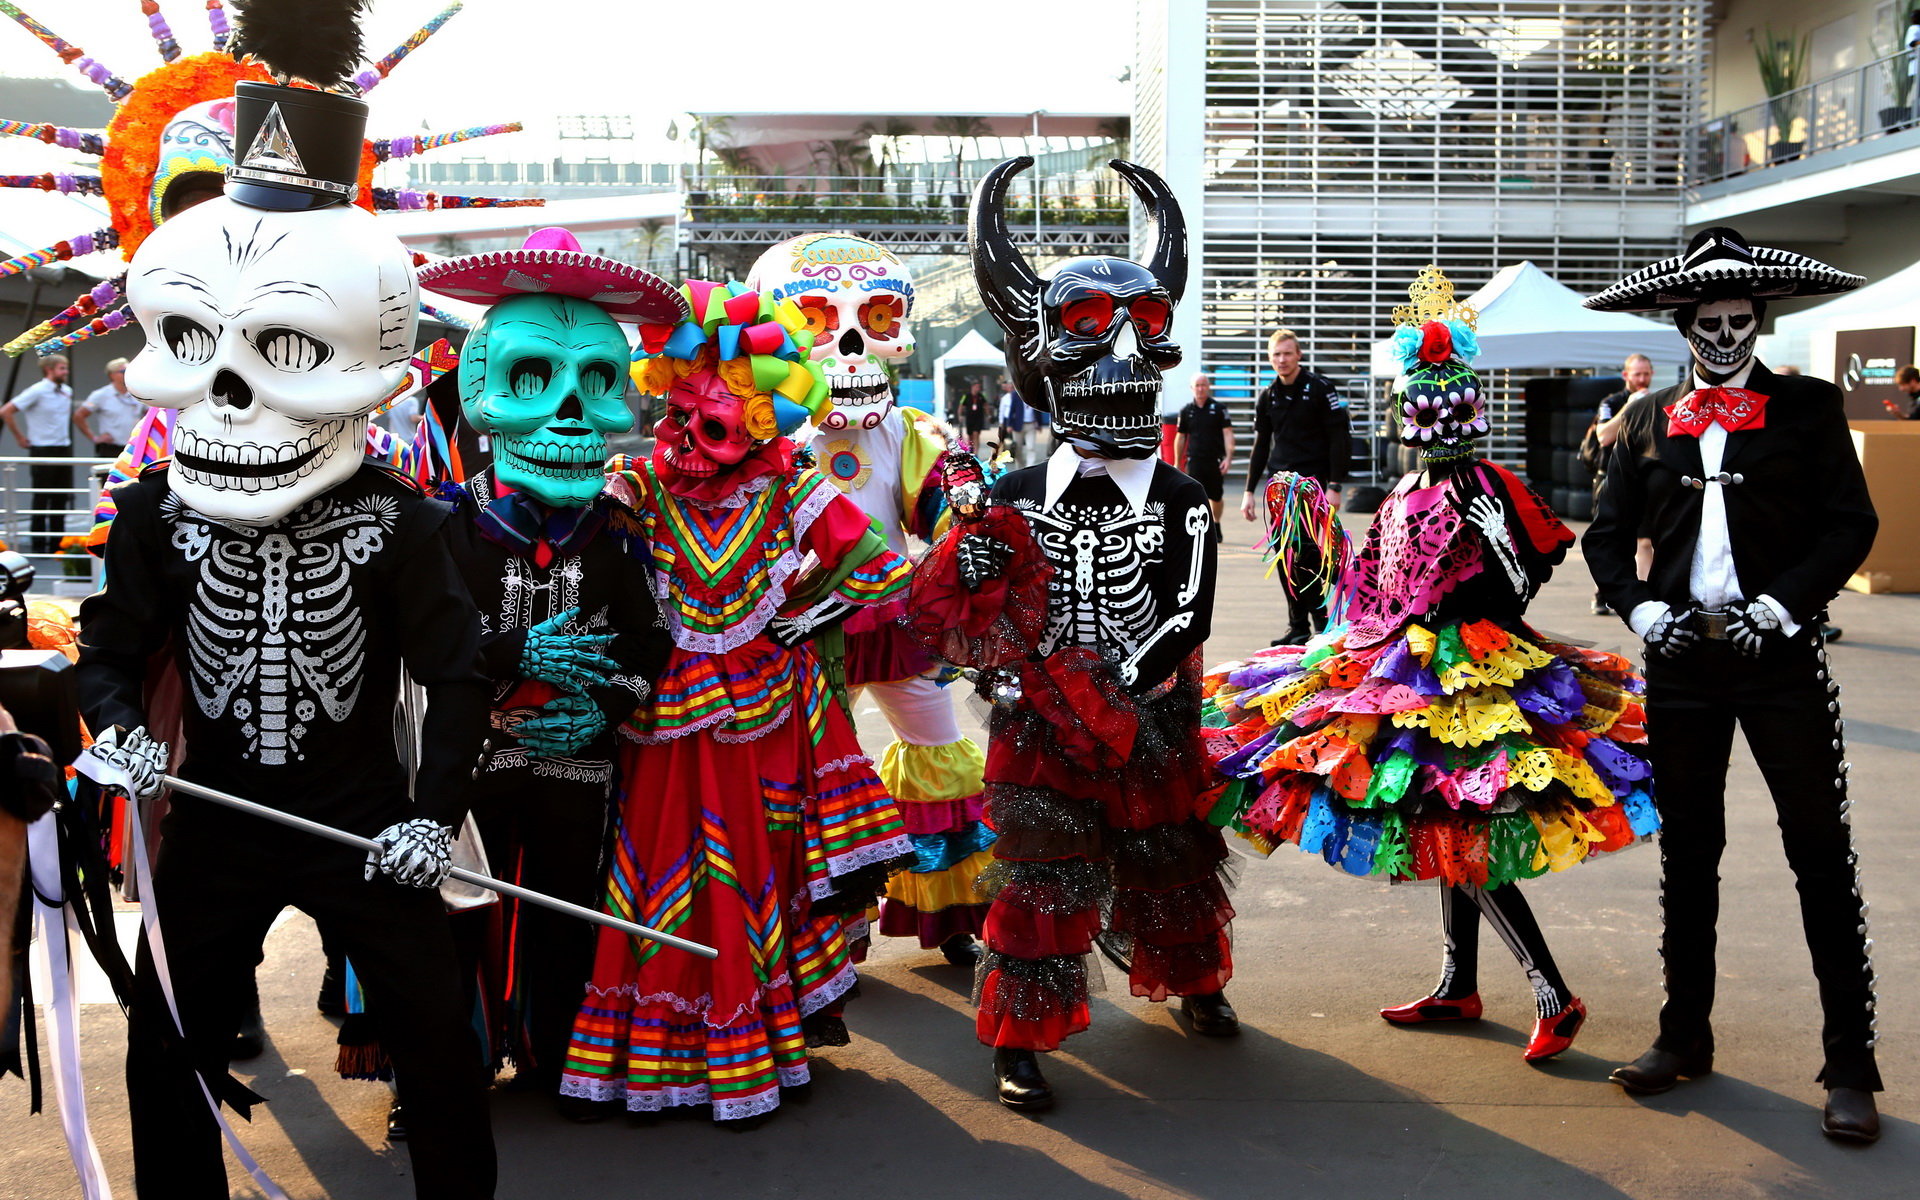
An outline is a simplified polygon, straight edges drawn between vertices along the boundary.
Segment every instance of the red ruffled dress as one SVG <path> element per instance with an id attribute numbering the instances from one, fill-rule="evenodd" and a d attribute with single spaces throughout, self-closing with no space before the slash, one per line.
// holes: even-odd
<path id="1" fill-rule="evenodd" d="M 608 912 L 718 948 L 715 961 L 601 930 L 591 983 L 575 1024 L 561 1094 L 623 1104 L 636 1113 L 707 1103 L 716 1119 L 745 1118 L 776 1109 L 781 1088 L 808 1083 L 806 1017 L 835 1011 L 855 981 L 847 930 L 911 847 L 898 811 L 864 756 L 810 646 L 781 647 L 765 634 L 775 615 L 792 615 L 816 560 L 829 572 L 869 540 L 869 519 L 818 473 L 791 470 L 791 443 L 777 438 L 714 487 L 661 477 L 672 469 L 649 463 L 615 474 L 608 491 L 629 509 L 633 530 L 650 545 L 655 592 L 676 646 L 654 692 L 621 732 L 618 818 L 604 907 Z M 883 602 L 907 586 L 907 561 L 881 548 L 818 600 L 819 607 Z"/>
<path id="2" fill-rule="evenodd" d="M 1018 686 L 1019 699 L 995 705 L 986 760 L 987 820 L 997 835 L 987 879 L 991 899 L 975 1029 L 981 1043 L 1047 1052 L 1090 1024 L 1086 956 L 1098 946 L 1127 969 L 1132 994 L 1152 1000 L 1222 991 L 1232 974 L 1228 927 L 1233 916 L 1223 872 L 1227 851 L 1218 830 L 1201 818 L 1213 805 L 1211 773 L 1199 729 L 1201 662 L 1196 648 L 1164 682 L 1137 694 L 1122 686 L 1110 663 L 1089 647 L 1065 646 L 1038 657 L 1047 617 L 1048 565 L 1024 517 L 1011 506 L 995 505 L 976 526 L 943 537 L 916 571 L 910 603 L 912 627 L 937 654 L 958 664 L 999 671 Z M 957 549 L 964 532 L 980 533 L 1014 548 L 1006 572 L 970 593 L 959 581 Z"/>

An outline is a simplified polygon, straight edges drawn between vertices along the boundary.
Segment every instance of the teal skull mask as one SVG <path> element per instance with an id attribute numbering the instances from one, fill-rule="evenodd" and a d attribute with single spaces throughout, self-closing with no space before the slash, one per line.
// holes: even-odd
<path id="1" fill-rule="evenodd" d="M 459 365 L 459 381 L 465 420 L 491 438 L 497 479 L 553 507 L 580 507 L 590 503 L 603 487 L 608 434 L 631 430 L 635 417 L 624 401 L 629 345 L 615 320 L 602 308 L 588 301 L 564 296 L 530 295 L 508 299 L 493 306 L 465 345 Z"/>

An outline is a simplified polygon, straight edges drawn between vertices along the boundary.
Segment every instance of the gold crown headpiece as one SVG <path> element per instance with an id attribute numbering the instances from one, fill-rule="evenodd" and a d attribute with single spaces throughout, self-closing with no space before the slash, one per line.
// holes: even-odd
<path id="1" fill-rule="evenodd" d="M 1454 298 L 1455 286 L 1436 265 L 1430 264 L 1422 270 L 1408 289 L 1410 302 L 1393 309 L 1392 318 L 1397 326 L 1419 326 L 1431 320 L 1457 321 L 1476 332 L 1477 310 Z"/>

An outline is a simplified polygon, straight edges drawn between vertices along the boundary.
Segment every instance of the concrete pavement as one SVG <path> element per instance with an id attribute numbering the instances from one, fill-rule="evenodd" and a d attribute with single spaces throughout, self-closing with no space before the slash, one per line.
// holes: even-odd
<path id="1" fill-rule="evenodd" d="M 1527 886 L 1568 982 L 1593 1013 L 1573 1050 L 1538 1069 L 1518 1057 L 1532 1021 L 1530 989 L 1491 933 L 1480 953 L 1486 1021 L 1425 1032 L 1387 1027 L 1374 1010 L 1422 995 L 1435 978 L 1440 946 L 1436 890 L 1351 880 L 1290 848 L 1241 862 L 1232 998 L 1246 1027 L 1237 1042 L 1192 1038 L 1169 1010 L 1129 999 L 1122 980 L 1096 1000 L 1094 1027 L 1048 1063 L 1061 1105 L 1037 1120 L 1008 1113 L 990 1098 L 989 1052 L 973 1042 L 966 976 L 930 953 L 889 941 L 878 946 L 848 1015 L 855 1043 L 820 1056 L 814 1099 L 754 1133 L 734 1134 L 698 1121 L 576 1127 L 557 1120 L 540 1097 L 497 1092 L 493 1108 L 503 1170 L 499 1197 L 671 1197 L 966 1198 L 1008 1193 L 1054 1200 L 1275 1197 L 1688 1197 L 1908 1197 L 1920 1193 L 1920 1051 L 1913 1038 L 1920 972 L 1912 921 L 1920 901 L 1920 813 L 1912 799 L 1920 768 L 1920 598 L 1843 595 L 1834 610 L 1846 636 L 1832 651 L 1849 719 L 1856 827 L 1876 941 L 1886 1137 L 1870 1150 L 1834 1145 L 1818 1134 L 1819 1007 L 1771 809 L 1743 747 L 1735 752 L 1721 937 L 1717 1074 L 1662 1097 L 1636 1101 L 1605 1082 L 1606 1071 L 1647 1047 L 1659 998 L 1657 853 L 1648 846 Z M 311 1008 L 322 962 L 311 924 L 295 913 L 273 933 L 260 977 L 272 1046 L 243 1076 L 272 1100 L 241 1133 L 292 1196 L 371 1200 L 412 1196 L 405 1154 L 383 1141 L 386 1089 L 332 1075 L 334 1025 Z M 79 1195 L 54 1115 L 27 1118 L 25 1084 L 0 1080 L 0 1199 L 62 1200 Z M 1263 647 L 1285 622 L 1278 588 L 1249 549 L 1225 551 L 1210 662 Z M 119 1068 L 123 1021 L 110 1005 L 85 1012 L 85 1060 L 96 1127 L 115 1188 L 131 1195 Z M 1631 638 L 1617 620 L 1586 615 L 1591 587 L 1576 557 L 1535 602 L 1534 624 L 1565 637 L 1618 646 Z M 884 726 L 866 705 L 861 726 L 872 751 L 885 744 Z M 1251 528 L 1229 513 L 1231 538 L 1244 544 Z"/>

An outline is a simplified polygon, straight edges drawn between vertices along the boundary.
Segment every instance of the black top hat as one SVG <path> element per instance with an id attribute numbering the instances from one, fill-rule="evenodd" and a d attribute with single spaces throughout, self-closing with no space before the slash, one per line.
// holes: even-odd
<path id="1" fill-rule="evenodd" d="M 236 202 L 257 208 L 286 211 L 314 209 L 355 200 L 369 106 L 356 97 L 321 90 L 245 81 L 235 84 L 235 164 L 227 170 L 226 194 Z"/>
<path id="2" fill-rule="evenodd" d="M 1663 259 L 1628 276 L 1583 303 L 1586 308 L 1603 311 L 1652 311 L 1682 307 L 1716 295 L 1744 295 L 1759 299 L 1819 296 L 1849 291 L 1864 284 L 1865 279 L 1794 252 L 1751 244 L 1730 227 L 1713 227 L 1696 234 L 1683 254 Z"/>

